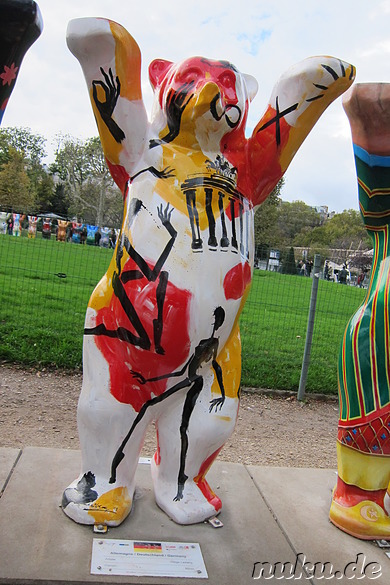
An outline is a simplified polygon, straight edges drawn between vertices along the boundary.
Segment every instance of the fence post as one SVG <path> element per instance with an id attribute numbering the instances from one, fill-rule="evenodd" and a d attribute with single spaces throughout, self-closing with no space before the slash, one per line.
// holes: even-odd
<path id="1" fill-rule="evenodd" d="M 320 254 L 315 254 L 313 270 L 313 279 L 311 293 L 309 313 L 304 353 L 297 399 L 299 400 L 303 400 L 305 396 L 305 390 L 308 371 L 310 361 L 310 357 L 315 317 L 318 285 L 320 274 Z"/>

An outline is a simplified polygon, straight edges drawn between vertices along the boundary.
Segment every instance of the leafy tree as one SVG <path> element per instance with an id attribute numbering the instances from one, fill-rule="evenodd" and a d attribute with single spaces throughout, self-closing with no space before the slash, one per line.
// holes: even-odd
<path id="1" fill-rule="evenodd" d="M 359 246 L 365 249 L 373 246 L 364 226 L 363 221 L 359 212 L 353 209 L 349 209 L 337 214 L 328 221 L 325 227 L 330 241 L 335 248 L 349 248 L 358 249 Z"/>
<path id="2" fill-rule="evenodd" d="M 309 233 L 321 223 L 321 217 L 314 208 L 301 201 L 287 202 L 283 201 L 280 207 L 278 218 L 278 227 L 282 236 L 282 240 L 286 246 L 293 244 L 299 246 L 303 234 Z"/>
<path id="3" fill-rule="evenodd" d="M 294 248 L 290 247 L 285 260 L 282 265 L 282 272 L 285 274 L 289 274 L 296 275 L 297 273 L 297 269 L 295 259 Z"/>
<path id="4" fill-rule="evenodd" d="M 34 194 L 30 187 L 30 181 L 25 168 L 25 158 L 21 153 L 11 147 L 8 152 L 8 161 L 3 164 L 0 171 L 0 205 L 5 209 L 13 210 L 21 212 L 28 212 L 33 210 L 35 201 Z"/>
<path id="5" fill-rule="evenodd" d="M 7 161 L 9 156 L 8 153 L 10 147 L 18 151 L 23 153 L 28 163 L 28 168 L 37 167 L 42 166 L 42 161 L 46 156 L 45 146 L 46 140 L 45 138 L 38 134 L 33 134 L 29 128 L 9 127 L 9 128 L 0 128 L 0 165 Z"/>
<path id="6" fill-rule="evenodd" d="M 284 184 L 284 178 L 282 178 L 268 197 L 259 207 L 256 211 L 254 221 L 254 226 L 256 247 L 259 251 L 258 257 L 262 255 L 260 250 L 267 250 L 271 247 L 277 247 L 279 243 L 280 237 L 278 229 L 278 221 L 279 209 L 282 202 L 280 194 Z"/>
<path id="7" fill-rule="evenodd" d="M 53 185 L 44 165 L 42 160 L 46 157 L 45 146 L 46 140 L 41 135 L 32 133 L 30 129 L 26 128 L 11 127 L 11 128 L 0 128 L 0 169 L 4 169 L 7 164 L 16 164 L 15 173 L 19 172 L 17 160 L 14 155 L 16 151 L 23 159 L 24 170 L 28 177 L 29 181 L 27 187 L 29 191 L 28 201 L 31 202 L 37 200 L 39 205 L 39 200 L 49 201 L 53 193 Z"/>
<path id="8" fill-rule="evenodd" d="M 67 196 L 65 187 L 63 183 L 57 183 L 55 187 L 54 194 L 51 203 L 51 208 L 50 210 L 61 216 L 65 217 L 69 217 L 69 200 Z"/>
<path id="9" fill-rule="evenodd" d="M 99 138 L 90 138 L 84 142 L 69 136 L 59 137 L 55 162 L 51 167 L 51 171 L 57 174 L 69 200 L 69 213 L 96 225 L 120 225 L 120 215 L 117 210 L 122 207 L 122 198 L 112 179 L 106 164 Z"/>
<path id="10" fill-rule="evenodd" d="M 364 250 L 371 247 L 371 243 L 359 212 L 353 209 L 349 209 L 335 215 L 330 219 L 326 220 L 323 225 L 312 230 L 295 238 L 296 245 L 315 247 L 316 246 L 326 246 L 330 248 L 345 249 L 360 249 Z"/>
<path id="11" fill-rule="evenodd" d="M 55 211 L 58 213 L 54 207 L 53 197 L 54 189 L 54 183 L 53 178 L 49 174 L 45 173 L 42 177 L 40 181 L 37 185 L 36 192 L 36 211 L 40 213 L 51 211 Z"/>

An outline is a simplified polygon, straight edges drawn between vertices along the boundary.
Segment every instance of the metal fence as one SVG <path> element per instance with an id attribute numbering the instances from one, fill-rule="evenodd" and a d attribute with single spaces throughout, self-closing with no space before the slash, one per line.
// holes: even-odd
<path id="1" fill-rule="evenodd" d="M 297 249 L 295 253 L 295 274 L 283 274 L 283 265 L 269 265 L 270 270 L 265 270 L 265 266 L 260 264 L 260 268 L 255 269 L 251 292 L 241 318 L 241 326 L 243 345 L 243 380 L 245 385 L 298 391 L 304 358 L 313 280 L 315 274 L 313 266 L 310 271 L 302 270 L 301 260 L 314 259 L 315 253 L 308 250 Z M 340 343 L 348 321 L 364 300 L 368 279 L 367 273 L 364 280 L 358 282 L 359 271 L 348 270 L 345 284 L 338 279 L 338 267 L 336 274 L 325 270 L 326 259 L 331 266 L 339 266 L 339 249 L 334 254 L 329 249 L 318 255 L 321 268 L 317 271 L 318 283 L 315 311 L 312 316 L 312 342 L 305 389 L 309 392 L 328 393 L 337 393 L 337 367 Z M 287 257 L 287 250 L 282 256 Z"/>
<path id="2" fill-rule="evenodd" d="M 113 253 L 107 248 L 56 241 L 54 234 L 48 239 L 38 232 L 35 239 L 29 239 L 23 231 L 19 238 L 0 233 L 0 361 L 16 361 L 34 366 L 55 365 L 59 367 L 81 367 L 83 323 L 89 296 L 107 268 Z M 283 274 L 281 259 L 269 255 L 268 260 L 279 260 L 274 262 L 257 261 L 251 290 L 240 321 L 243 350 L 242 383 L 246 386 L 294 390 L 298 389 L 304 352 L 313 277 L 309 262 L 315 256 L 309 251 L 295 250 L 296 274 Z M 313 331 L 313 340 L 306 387 L 307 392 L 337 393 L 337 363 L 340 341 L 349 318 L 362 302 L 365 294 L 364 283 L 357 285 L 357 273 L 350 273 L 344 286 L 336 279 L 325 279 L 324 266 L 325 256 L 321 254 L 317 303 Z M 331 261 L 332 257 L 328 249 L 325 258 Z M 301 260 L 305 261 L 307 268 L 303 271 Z M 283 251 L 282 257 L 287 258 L 287 252 Z"/>

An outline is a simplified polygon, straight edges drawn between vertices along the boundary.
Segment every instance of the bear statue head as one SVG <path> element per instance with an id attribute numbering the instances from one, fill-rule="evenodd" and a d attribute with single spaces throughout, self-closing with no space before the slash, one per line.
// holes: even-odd
<path id="1" fill-rule="evenodd" d="M 161 116 L 161 124 L 168 126 L 168 133 L 158 141 L 152 141 L 154 146 L 162 142 L 166 143 L 174 141 L 188 147 L 196 147 L 197 143 L 207 150 L 218 150 L 221 139 L 228 133 L 239 131 L 244 132 L 249 103 L 256 96 L 258 85 L 253 76 L 241 74 L 231 63 L 224 61 L 215 61 L 199 57 L 194 57 L 177 64 L 161 59 L 154 60 L 149 67 L 149 77 L 156 95 L 156 106 L 153 117 Z"/>

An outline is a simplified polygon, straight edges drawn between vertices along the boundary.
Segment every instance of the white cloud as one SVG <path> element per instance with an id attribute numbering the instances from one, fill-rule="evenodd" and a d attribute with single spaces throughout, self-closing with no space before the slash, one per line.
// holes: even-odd
<path id="1" fill-rule="evenodd" d="M 382 41 L 375 43 L 373 46 L 361 51 L 361 58 L 368 58 L 372 59 L 377 58 L 383 59 L 381 58 L 386 54 L 390 54 L 390 40 L 382 40 Z"/>

